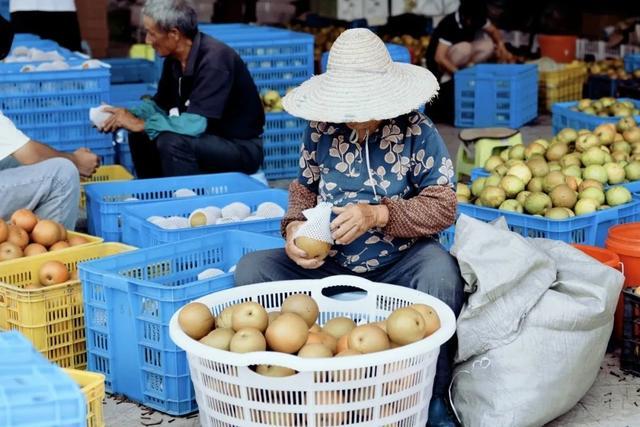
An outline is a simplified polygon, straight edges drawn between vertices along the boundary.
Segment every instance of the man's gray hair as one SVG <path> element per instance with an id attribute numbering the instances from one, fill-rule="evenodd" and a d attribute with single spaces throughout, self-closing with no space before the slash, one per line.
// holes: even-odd
<path id="1" fill-rule="evenodd" d="M 191 0 L 147 0 L 142 13 L 152 19 L 162 31 L 167 32 L 174 28 L 176 28 L 188 38 L 193 39 L 196 35 L 198 31 L 198 20 L 196 11 Z"/>

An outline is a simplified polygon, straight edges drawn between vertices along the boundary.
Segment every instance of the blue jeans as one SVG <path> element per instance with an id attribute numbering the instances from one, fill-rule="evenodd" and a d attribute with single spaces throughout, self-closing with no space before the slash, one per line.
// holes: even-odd
<path id="1" fill-rule="evenodd" d="M 80 187 L 78 170 L 72 162 L 63 158 L 55 158 L 30 165 L 23 166 L 10 156 L 0 161 L 0 218 L 7 220 L 14 211 L 23 208 L 32 209 L 40 218 L 56 220 L 61 223 L 68 229 L 75 229 L 79 206 Z"/>
<path id="2" fill-rule="evenodd" d="M 440 299 L 450 307 L 457 317 L 464 302 L 464 285 L 457 262 L 438 242 L 430 238 L 419 241 L 406 251 L 401 259 L 391 266 L 359 275 L 374 282 L 390 283 L 418 290 Z M 356 274 L 329 259 L 318 269 L 310 270 L 302 268 L 289 259 L 283 248 L 249 253 L 242 258 L 236 267 L 236 286 L 272 281 L 306 279 L 319 279 L 335 275 L 351 275 Z M 433 393 L 435 397 L 446 397 L 452 377 L 453 361 L 457 345 L 455 336 L 440 348 Z"/>

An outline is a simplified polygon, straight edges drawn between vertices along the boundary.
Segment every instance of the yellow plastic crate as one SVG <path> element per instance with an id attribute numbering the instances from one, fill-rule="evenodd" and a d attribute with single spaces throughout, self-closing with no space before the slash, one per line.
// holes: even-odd
<path id="1" fill-rule="evenodd" d="M 545 71 L 539 72 L 539 103 L 541 111 L 551 111 L 552 105 L 557 102 L 566 102 L 582 99 L 583 86 L 587 78 L 587 69 L 585 63 L 577 62 L 568 65 L 562 69 L 554 71 Z"/>
<path id="2" fill-rule="evenodd" d="M 56 251 L 56 253 L 62 253 L 73 249 L 82 248 L 99 244 L 103 242 L 102 238 L 93 236 L 86 234 L 73 231 L 67 230 L 67 234 L 69 237 L 74 236 L 81 236 L 88 240 L 88 243 L 69 248 Z M 9 327 L 7 321 L 7 315 L 5 298 L 5 289 L 0 286 L 0 330 L 7 330 Z M 46 257 L 50 260 L 49 253 L 43 253 L 45 254 L 36 255 L 26 258 L 21 258 L 21 260 L 28 259 L 31 261 L 35 259 L 36 260 L 41 257 Z M 7 263 L 15 262 L 15 259 L 10 261 L 4 261 L 0 262 L 0 266 L 4 266 Z"/>
<path id="3" fill-rule="evenodd" d="M 74 277 L 79 263 L 133 250 L 133 247 L 117 243 L 102 243 L 91 246 L 70 248 L 64 251 L 49 253 L 37 257 L 16 259 L 0 264 L 0 328 L 16 330 L 26 336 L 45 357 L 63 367 L 84 369 L 86 365 L 86 349 L 84 312 L 81 283 L 76 278 L 58 285 L 32 290 L 22 289 L 29 284 L 36 283 L 39 269 L 47 261 L 56 260 L 65 264 Z"/>
<path id="4" fill-rule="evenodd" d="M 80 386 L 87 402 L 87 427 L 105 427 L 103 412 L 103 402 L 105 395 L 104 375 L 92 372 L 66 368 L 64 371 L 68 375 Z"/>
<path id="5" fill-rule="evenodd" d="M 127 169 L 120 165 L 107 165 L 99 167 L 91 178 L 83 179 L 81 185 L 80 208 L 85 210 L 86 206 L 86 198 L 84 189 L 84 185 L 92 183 L 103 182 L 118 181 L 131 180 L 135 178 L 127 171 Z"/>

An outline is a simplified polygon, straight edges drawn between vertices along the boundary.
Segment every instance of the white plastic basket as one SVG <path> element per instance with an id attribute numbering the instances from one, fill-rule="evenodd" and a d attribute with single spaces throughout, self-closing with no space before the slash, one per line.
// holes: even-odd
<path id="1" fill-rule="evenodd" d="M 177 322 L 179 311 L 175 313 L 170 322 L 170 336 L 177 345 L 186 351 L 203 426 L 347 426 L 351 425 L 379 427 L 385 425 L 407 427 L 422 426 L 426 424 L 440 346 L 454 334 L 456 321 L 453 312 L 440 300 L 418 291 L 398 286 L 371 282 L 355 276 L 334 276 L 321 280 L 305 280 L 264 283 L 221 291 L 196 300 L 208 306 L 216 316 L 227 306 L 250 300 L 260 303 L 269 311 L 279 309 L 284 299 L 294 293 L 306 293 L 316 300 L 320 309 L 319 325 L 336 316 L 349 316 L 359 324 L 384 320 L 394 309 L 416 303 L 428 304 L 435 309 L 441 319 L 441 328 L 427 339 L 395 349 L 366 355 L 327 359 L 304 359 L 293 355 L 271 352 L 236 354 L 208 347 L 190 338 L 183 333 Z M 354 286 L 365 292 L 360 300 L 340 300 L 324 296 L 322 290 L 334 286 Z M 254 372 L 249 365 L 268 364 L 287 367 L 299 372 L 295 375 L 283 378 L 265 377 Z"/>

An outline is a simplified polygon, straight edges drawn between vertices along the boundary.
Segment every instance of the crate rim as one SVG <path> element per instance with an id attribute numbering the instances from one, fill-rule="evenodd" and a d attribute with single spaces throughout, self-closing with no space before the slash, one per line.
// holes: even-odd
<path id="1" fill-rule="evenodd" d="M 124 252 L 110 256 L 90 261 L 83 262 L 79 268 L 88 273 L 124 280 L 146 288 L 161 290 L 181 290 L 193 286 L 201 280 L 197 280 L 177 286 L 168 286 L 155 283 L 149 280 L 123 276 L 111 271 L 107 271 L 93 265 L 99 263 L 107 258 L 126 257 L 131 252 Z M 219 236 L 230 239 L 237 237 L 253 238 L 257 237 L 274 242 L 281 242 L 282 238 L 275 237 L 242 230 L 233 229 L 231 230 L 219 230 L 196 237 L 149 247 L 139 248 L 134 252 L 139 255 L 150 252 L 162 251 L 162 250 L 180 246 L 187 242 L 203 241 L 206 237 Z M 211 279 L 224 278 L 234 274 L 234 272 L 223 272 L 225 273 Z M 176 254 L 167 254 L 168 257 Z"/>
<path id="2" fill-rule="evenodd" d="M 44 287 L 36 289 L 24 289 L 17 285 L 0 281 L 0 287 L 4 288 L 8 290 L 30 296 L 41 295 L 52 290 L 65 289 L 76 286 L 80 283 L 80 279 L 71 279 L 67 281 L 56 285 Z M 63 254 L 66 256 L 80 255 L 86 253 L 86 249 L 92 250 L 99 247 L 116 248 L 122 249 L 125 252 L 133 251 L 137 249 L 136 247 L 122 243 L 116 242 L 106 242 L 102 243 L 97 243 L 88 247 L 76 247 L 67 249 Z M 16 270 L 22 264 L 30 264 L 31 257 L 26 258 L 20 258 L 7 261 L 3 264 L 0 264 L 0 274 L 5 270 Z M 35 260 L 44 262 L 48 259 L 55 257 L 56 253 L 49 253 Z M 79 265 L 84 264 L 82 261 Z"/>
<path id="3" fill-rule="evenodd" d="M 282 189 L 269 188 L 267 189 L 260 190 L 238 193 L 234 193 L 217 195 L 197 196 L 199 198 L 210 198 L 225 197 L 238 196 L 242 197 L 246 196 L 250 197 L 256 194 L 260 195 L 265 194 L 276 194 L 285 195 L 289 193 Z M 142 215 L 138 212 L 139 210 L 148 209 L 148 205 L 143 206 L 139 205 L 135 206 L 134 205 L 123 208 L 123 213 L 133 216 L 140 220 L 146 221 L 146 217 Z M 156 231 L 172 233 L 178 233 L 184 231 L 184 229 L 164 229 L 153 223 L 147 224 Z M 228 225 L 234 226 L 241 222 L 225 224 L 214 224 L 197 227 L 190 227 L 196 229 L 206 229 L 210 227 L 222 227 Z M 161 201 L 155 201 L 153 205 L 163 207 L 176 204 L 174 200 L 165 200 Z M 250 221 L 253 223 L 261 223 L 265 221 L 272 221 L 278 218 L 262 218 L 262 219 Z M 193 197 L 189 199 L 196 199 Z"/>

